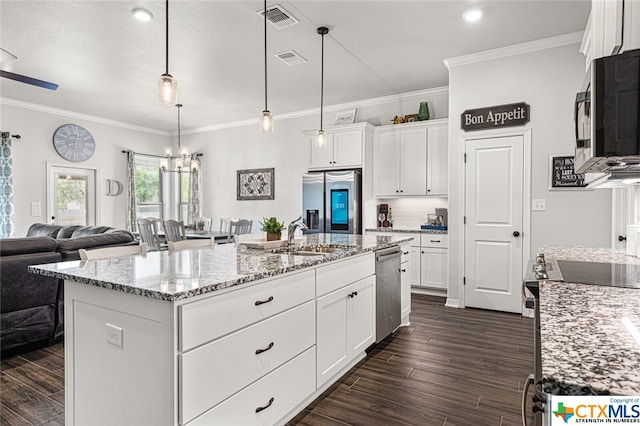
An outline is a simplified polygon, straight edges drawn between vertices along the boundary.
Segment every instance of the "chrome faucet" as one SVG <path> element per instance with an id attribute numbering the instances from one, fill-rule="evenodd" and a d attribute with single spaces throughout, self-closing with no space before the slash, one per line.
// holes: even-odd
<path id="1" fill-rule="evenodd" d="M 288 245 L 293 245 L 294 241 L 294 237 L 296 229 L 299 228 L 302 230 L 306 230 L 309 229 L 302 221 L 302 216 L 301 216 L 289 223 L 288 228 Z"/>

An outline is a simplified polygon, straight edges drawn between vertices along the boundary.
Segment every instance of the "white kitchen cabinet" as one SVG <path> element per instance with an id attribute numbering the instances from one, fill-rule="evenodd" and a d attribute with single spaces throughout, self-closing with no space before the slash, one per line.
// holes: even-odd
<path id="1" fill-rule="evenodd" d="M 410 243 L 406 243 L 401 246 L 402 253 L 401 260 L 401 325 L 409 325 L 409 315 L 411 311 L 411 276 L 412 270 L 410 252 Z"/>
<path id="2" fill-rule="evenodd" d="M 317 339 L 316 343 L 317 357 L 317 386 L 320 387 L 345 367 L 375 341 L 375 276 L 370 276 L 366 278 L 344 287 L 317 299 Z"/>
<path id="3" fill-rule="evenodd" d="M 420 257 L 420 286 L 425 287 L 447 290 L 448 274 L 448 236 L 445 234 L 424 234 L 421 236 Z"/>
<path id="4" fill-rule="evenodd" d="M 318 146 L 315 142 L 315 131 L 311 131 L 305 132 L 309 149 L 308 166 L 309 170 L 319 169 L 346 168 L 363 167 L 365 159 L 365 149 L 367 140 L 372 138 L 373 130 L 373 126 L 365 122 L 325 129 L 326 145 L 322 147 Z"/>
<path id="5" fill-rule="evenodd" d="M 435 120 L 423 122 L 377 127 L 374 139 L 374 192 L 376 197 L 414 196 L 422 196 L 429 195 L 446 196 L 448 184 L 448 127 L 447 120 Z"/>

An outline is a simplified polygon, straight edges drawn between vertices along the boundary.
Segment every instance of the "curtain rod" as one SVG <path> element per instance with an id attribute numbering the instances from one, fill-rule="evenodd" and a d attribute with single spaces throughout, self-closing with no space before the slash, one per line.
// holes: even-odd
<path id="1" fill-rule="evenodd" d="M 172 159 L 183 158 L 180 156 L 173 156 L 169 157 L 160 155 L 151 154 L 139 153 L 134 152 L 136 151 L 128 150 L 122 150 L 122 153 L 132 153 L 151 157 L 160 158 L 174 158 Z M 199 152 L 195 152 L 189 155 L 191 156 L 200 157 L 204 154 Z"/>

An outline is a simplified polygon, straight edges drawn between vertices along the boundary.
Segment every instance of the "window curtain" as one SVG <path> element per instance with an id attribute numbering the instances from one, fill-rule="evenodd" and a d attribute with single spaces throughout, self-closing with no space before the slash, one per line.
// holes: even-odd
<path id="1" fill-rule="evenodd" d="M 127 179 L 126 183 L 127 189 L 127 216 L 126 225 L 128 231 L 135 232 L 136 230 L 137 209 L 136 202 L 136 193 L 135 170 L 135 152 L 131 151 L 127 151 Z"/>
<path id="2" fill-rule="evenodd" d="M 12 160 L 12 149 L 11 138 L 2 138 L 0 149 L 0 191 L 1 195 L 0 204 L 0 238 L 7 238 L 13 236 L 14 228 L 13 218 L 14 208 L 13 197 Z"/>
<path id="3" fill-rule="evenodd" d="M 191 224 L 196 223 L 201 216 L 201 200 L 202 196 L 201 183 L 201 161 L 199 155 L 195 154 L 191 156 L 191 162 L 190 166 L 191 172 L 189 182 L 189 187 L 188 218 L 188 223 Z"/>

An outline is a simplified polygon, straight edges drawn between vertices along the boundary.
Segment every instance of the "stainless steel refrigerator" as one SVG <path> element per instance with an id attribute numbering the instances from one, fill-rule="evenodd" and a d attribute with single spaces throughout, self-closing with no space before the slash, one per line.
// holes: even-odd
<path id="1" fill-rule="evenodd" d="M 303 232 L 307 234 L 320 233 L 362 234 L 362 226 L 361 169 L 350 170 L 319 172 L 310 172 L 303 175 L 302 213 L 303 221 L 309 229 Z"/>

